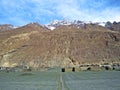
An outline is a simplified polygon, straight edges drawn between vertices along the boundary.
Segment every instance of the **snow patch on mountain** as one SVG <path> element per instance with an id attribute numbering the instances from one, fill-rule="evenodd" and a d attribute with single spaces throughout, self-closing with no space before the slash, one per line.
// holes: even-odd
<path id="1" fill-rule="evenodd" d="M 64 20 L 53 20 L 55 21 L 50 22 L 52 23 L 46 24 L 43 26 L 50 30 L 54 30 L 55 29 L 59 26 L 66 25 L 74 25 L 78 27 L 76 28 L 80 28 L 85 26 L 85 24 L 94 24 L 99 25 L 105 27 L 106 22 L 98 22 L 84 21 L 76 20 L 72 21 Z"/>
<path id="2" fill-rule="evenodd" d="M 98 25 L 106 27 L 105 26 L 106 22 L 99 22 L 99 24 Z"/>
<path id="3" fill-rule="evenodd" d="M 67 25 L 65 26 L 72 25 L 76 25 L 79 29 L 80 27 L 80 25 L 84 25 L 85 23 L 82 21 L 77 20 L 71 21 L 64 20 L 58 21 L 60 20 L 55 20 L 53 21 L 49 24 L 43 25 L 48 29 L 53 30 L 57 28 L 58 26 L 62 26 L 65 25 L 63 26 Z"/>

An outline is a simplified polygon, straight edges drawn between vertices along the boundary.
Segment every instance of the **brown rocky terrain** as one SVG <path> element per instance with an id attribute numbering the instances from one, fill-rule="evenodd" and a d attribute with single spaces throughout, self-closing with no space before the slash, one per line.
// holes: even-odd
<path id="1" fill-rule="evenodd" d="M 59 66 L 64 67 L 69 67 L 78 66 L 81 64 L 99 64 L 104 62 L 107 63 L 120 62 L 120 32 L 114 31 L 112 31 L 101 26 L 88 24 L 83 28 L 77 28 L 77 27 L 73 25 L 65 26 L 60 26 L 55 29 L 56 30 L 51 31 L 44 28 L 38 24 L 36 23 L 32 23 L 25 26 L 14 29 L 13 30 L 5 31 L 0 32 L 0 66 L 8 67 L 12 67 L 21 65 L 25 65 L 36 68 L 53 67 Z"/>

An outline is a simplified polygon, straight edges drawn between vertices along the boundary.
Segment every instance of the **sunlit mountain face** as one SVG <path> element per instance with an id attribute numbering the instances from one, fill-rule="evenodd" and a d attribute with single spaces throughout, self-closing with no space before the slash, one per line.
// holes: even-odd
<path id="1" fill-rule="evenodd" d="M 1 28 L 0 35 L 0 66 L 3 67 L 13 67 L 23 65 L 23 66 L 27 66 L 35 68 L 56 67 L 76 67 L 81 65 L 82 64 L 93 64 L 110 63 L 119 63 L 120 61 L 120 41 L 119 22 L 109 23 L 111 22 L 103 23 L 97 23 L 78 21 L 80 20 L 69 22 L 71 21 L 66 21 L 62 20 L 64 21 L 55 21 L 51 23 L 46 25 L 42 25 L 38 23 L 30 23 L 26 25 L 19 27 L 14 28 L 14 26 L 10 25 L 0 25 L 0 30 Z"/>

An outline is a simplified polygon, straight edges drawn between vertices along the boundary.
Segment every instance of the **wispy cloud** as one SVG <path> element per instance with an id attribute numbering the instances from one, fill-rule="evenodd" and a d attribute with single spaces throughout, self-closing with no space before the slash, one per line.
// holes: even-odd
<path id="1" fill-rule="evenodd" d="M 119 10 L 120 12 L 120 7 L 112 7 L 112 6 L 108 4 L 110 3 L 106 1 L 108 0 L 91 0 L 93 1 L 89 0 L 77 0 L 77 3 L 71 2 L 73 4 L 69 4 L 71 5 L 65 3 L 65 4 L 60 5 L 57 7 L 59 12 L 59 15 L 61 15 L 65 18 L 68 18 L 74 20 L 74 19 L 78 19 L 88 21 L 112 21 L 116 20 L 116 21 L 120 20 L 120 14 Z M 107 5 L 109 6 L 106 6 Z"/>
<path id="2" fill-rule="evenodd" d="M 97 0 L 11 0 L 0 0 L 0 23 L 10 23 L 16 25 L 22 25 L 26 24 L 30 22 L 38 22 L 44 24 L 49 22 L 55 19 L 67 19 L 72 20 L 76 19 L 88 21 L 115 21 L 113 20 L 119 21 L 120 19 L 120 1 L 118 0 Z"/>

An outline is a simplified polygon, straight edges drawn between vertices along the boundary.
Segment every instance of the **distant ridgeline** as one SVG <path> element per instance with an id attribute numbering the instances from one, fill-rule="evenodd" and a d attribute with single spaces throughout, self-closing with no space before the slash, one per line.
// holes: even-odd
<path id="1" fill-rule="evenodd" d="M 107 22 L 96 22 L 86 21 L 88 22 L 77 20 L 72 21 L 64 20 L 55 20 L 50 23 L 43 25 L 41 25 L 42 27 L 46 28 L 50 30 L 53 30 L 60 26 L 67 26 L 74 25 L 78 28 L 85 28 L 85 25 L 88 24 L 95 25 L 99 25 L 107 28 L 114 31 L 120 31 L 120 22 L 118 22 L 114 21 L 113 23 L 109 21 Z M 12 26 L 14 25 L 8 24 L 4 24 L 2 25 L 1 23 L 0 27 L 0 31 L 9 30 L 15 29 L 17 27 Z M 26 25 L 29 25 L 27 26 L 33 25 L 37 27 L 38 26 L 40 26 L 39 23 L 35 22 L 32 23 Z"/>
<path id="2" fill-rule="evenodd" d="M 105 27 L 111 30 L 118 31 L 120 31 L 120 22 L 115 22 L 115 21 L 112 23 L 108 21 L 107 23 L 106 21 Z"/>
<path id="3" fill-rule="evenodd" d="M 14 29 L 13 25 L 9 24 L 2 24 L 4 25 L 0 25 L 0 31 L 9 30 L 10 30 Z"/>

